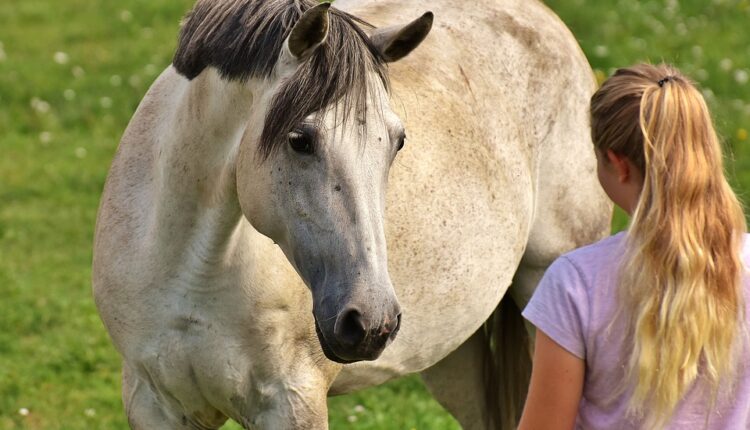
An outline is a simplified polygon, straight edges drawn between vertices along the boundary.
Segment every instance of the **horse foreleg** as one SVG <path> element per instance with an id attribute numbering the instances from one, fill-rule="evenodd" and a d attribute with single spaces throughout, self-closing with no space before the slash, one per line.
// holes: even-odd
<path id="1" fill-rule="evenodd" d="M 251 384 L 253 388 L 246 393 L 248 397 L 236 396 L 233 402 L 239 407 L 231 413 L 231 417 L 245 428 L 256 430 L 328 430 L 328 420 L 327 395 L 330 382 L 339 371 L 340 365 L 331 366 L 328 362 L 319 362 L 319 368 L 303 359 L 292 362 L 287 361 L 284 367 L 288 372 L 276 372 L 268 379 L 262 381 L 256 380 Z M 277 357 L 276 364 L 296 355 L 290 352 L 287 356 L 281 355 Z"/>
<path id="2" fill-rule="evenodd" d="M 207 426 L 178 411 L 171 410 L 169 406 L 160 401 L 158 396 L 147 382 L 137 376 L 127 364 L 123 362 L 123 402 L 130 427 L 134 430 L 212 430 L 220 428 Z"/>

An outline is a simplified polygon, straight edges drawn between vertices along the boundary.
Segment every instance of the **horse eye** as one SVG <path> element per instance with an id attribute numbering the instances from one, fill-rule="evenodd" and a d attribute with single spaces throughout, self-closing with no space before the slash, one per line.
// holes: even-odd
<path id="1" fill-rule="evenodd" d="M 288 134 L 288 140 L 291 147 L 295 152 L 308 155 L 313 154 L 314 148 L 312 137 L 308 134 L 300 131 L 293 131 Z"/>
<path id="2" fill-rule="evenodd" d="M 406 135 L 402 135 L 400 139 L 398 144 L 397 151 L 399 151 L 404 148 L 406 137 Z"/>

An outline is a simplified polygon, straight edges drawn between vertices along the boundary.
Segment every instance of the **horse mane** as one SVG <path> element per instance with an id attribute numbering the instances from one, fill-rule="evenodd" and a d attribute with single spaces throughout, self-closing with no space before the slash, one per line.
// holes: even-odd
<path id="1" fill-rule="evenodd" d="M 272 75 L 284 42 L 303 13 L 319 3 L 312 0 L 199 0 L 184 19 L 173 64 L 179 73 L 192 80 L 209 66 L 217 69 L 222 77 L 229 80 L 245 81 L 251 78 L 266 78 Z M 359 117 L 365 112 L 368 92 L 368 73 L 375 72 L 388 90 L 385 60 L 362 28 L 373 28 L 364 21 L 337 9 L 331 8 L 329 14 L 330 19 L 329 32 L 326 42 L 316 50 L 312 57 L 301 64 L 295 74 L 283 83 L 271 102 L 264 126 L 259 147 L 260 154 L 266 158 L 286 141 L 285 136 L 309 115 L 341 101 L 341 107 L 345 122 L 351 113 Z"/>

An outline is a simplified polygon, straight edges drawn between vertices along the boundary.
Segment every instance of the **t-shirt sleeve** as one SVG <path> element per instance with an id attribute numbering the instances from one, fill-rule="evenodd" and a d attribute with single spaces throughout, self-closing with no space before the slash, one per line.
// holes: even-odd
<path id="1" fill-rule="evenodd" d="M 588 297 L 583 279 L 577 268 L 565 257 L 560 257 L 548 268 L 523 313 L 524 317 L 558 344 L 578 358 L 585 359 L 586 355 L 585 337 L 588 321 Z"/>

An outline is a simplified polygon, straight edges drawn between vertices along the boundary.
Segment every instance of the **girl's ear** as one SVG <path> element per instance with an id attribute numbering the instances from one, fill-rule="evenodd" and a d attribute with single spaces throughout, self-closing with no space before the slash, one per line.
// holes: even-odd
<path id="1" fill-rule="evenodd" d="M 632 165 L 629 160 L 625 155 L 616 154 L 612 149 L 607 149 L 606 156 L 609 162 L 614 168 L 618 176 L 619 183 L 625 183 L 629 181 L 632 177 Z"/>

